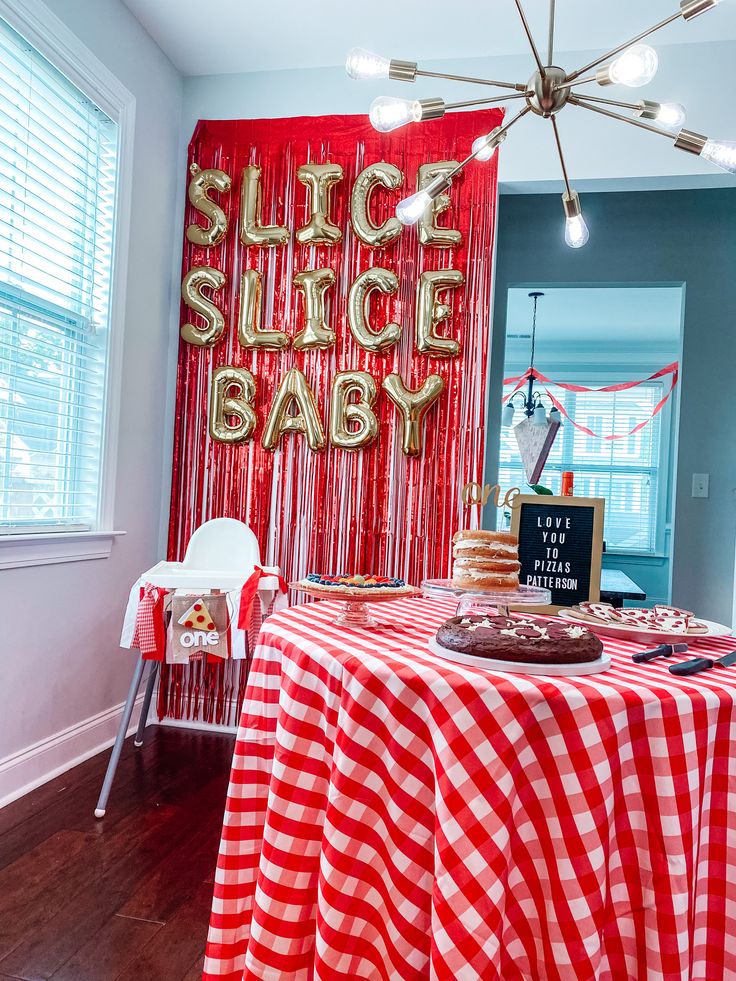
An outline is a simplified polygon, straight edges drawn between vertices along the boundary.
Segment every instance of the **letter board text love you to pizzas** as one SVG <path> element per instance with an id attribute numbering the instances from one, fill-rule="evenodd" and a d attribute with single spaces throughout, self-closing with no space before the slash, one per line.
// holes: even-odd
<path id="1" fill-rule="evenodd" d="M 552 608 L 569 607 L 582 601 L 598 601 L 600 597 L 600 584 L 605 498 L 560 497 L 543 495 L 521 495 L 516 498 L 512 512 L 512 532 L 519 537 L 520 583 L 550 589 L 552 596 Z"/>

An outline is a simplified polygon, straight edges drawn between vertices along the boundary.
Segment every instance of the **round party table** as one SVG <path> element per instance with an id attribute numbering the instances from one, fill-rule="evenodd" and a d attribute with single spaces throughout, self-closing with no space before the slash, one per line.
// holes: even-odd
<path id="1" fill-rule="evenodd" d="M 642 645 L 606 640 L 613 667 L 603 674 L 573 678 L 514 675 L 456 665 L 428 652 L 428 640 L 456 608 L 453 601 L 413 599 L 376 607 L 383 628 L 372 631 L 336 628 L 337 602 L 309 603 L 272 616 L 264 623 L 255 652 L 235 752 L 217 871 L 204 978 L 336 981 L 361 979 L 471 981 L 603 979 L 607 981 L 722 981 L 736 978 L 736 666 L 676 679 L 662 660 L 636 666 L 630 656 Z M 736 640 L 694 644 L 689 656 L 728 653 Z"/>

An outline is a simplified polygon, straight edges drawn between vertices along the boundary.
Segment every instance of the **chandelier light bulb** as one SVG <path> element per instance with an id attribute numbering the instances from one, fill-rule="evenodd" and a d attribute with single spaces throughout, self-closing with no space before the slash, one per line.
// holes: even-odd
<path id="1" fill-rule="evenodd" d="M 505 132 L 499 136 L 500 127 L 498 127 L 487 134 L 479 137 L 472 143 L 472 150 L 476 160 L 483 161 L 488 161 L 493 157 L 499 145 L 505 138 L 506 134 Z"/>
<path id="2" fill-rule="evenodd" d="M 390 59 L 384 57 L 362 48 L 356 47 L 349 52 L 346 61 L 346 72 L 349 77 L 356 80 L 379 79 L 389 78 Z"/>
<path id="3" fill-rule="evenodd" d="M 684 106 L 678 103 L 662 103 L 656 117 L 656 121 L 663 127 L 674 132 L 679 131 L 684 125 L 686 121 L 686 111 Z"/>
<path id="4" fill-rule="evenodd" d="M 509 428 L 513 426 L 513 422 L 515 410 L 513 403 L 509 403 L 503 408 L 502 413 L 501 424 L 503 428 Z"/>
<path id="5" fill-rule="evenodd" d="M 543 404 L 539 401 L 535 406 L 532 417 L 532 424 L 535 426 L 547 426 L 547 414 Z"/>
<path id="6" fill-rule="evenodd" d="M 434 200 L 450 185 L 451 181 L 447 175 L 441 174 L 428 184 L 427 187 L 404 199 L 399 203 L 396 209 L 396 216 L 403 225 L 414 225 L 421 217 Z"/>
<path id="7" fill-rule="evenodd" d="M 575 249 L 581 248 L 586 245 L 589 239 L 589 230 L 585 221 L 581 214 L 572 218 L 567 218 L 565 228 L 565 241 L 568 246 Z"/>
<path id="8" fill-rule="evenodd" d="M 730 141 L 723 141 L 708 139 L 703 148 L 700 155 L 722 169 L 731 173 L 736 174 L 736 142 Z"/>
<path id="9" fill-rule="evenodd" d="M 641 87 L 649 83 L 655 77 L 658 67 L 658 57 L 656 52 L 651 46 L 644 44 L 636 44 L 626 50 L 603 70 L 608 75 L 607 84 L 620 84 L 633 88 Z"/>
<path id="10" fill-rule="evenodd" d="M 421 121 L 422 115 L 422 107 L 419 101 L 393 97 L 380 96 L 372 102 L 369 112 L 369 119 L 373 127 L 379 132 L 387 133 L 396 130 L 409 123 Z"/>
<path id="11" fill-rule="evenodd" d="M 396 209 L 396 216 L 402 224 L 406 226 L 415 224 L 422 216 L 427 208 L 432 202 L 432 198 L 427 190 L 422 190 L 402 200 L 398 205 Z"/>

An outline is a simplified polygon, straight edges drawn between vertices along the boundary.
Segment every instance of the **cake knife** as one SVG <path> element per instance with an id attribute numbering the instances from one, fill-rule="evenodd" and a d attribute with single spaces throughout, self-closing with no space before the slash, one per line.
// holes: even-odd
<path id="1" fill-rule="evenodd" d="M 736 664 L 736 650 L 718 659 L 714 659 L 703 657 L 693 659 L 669 666 L 669 670 L 673 675 L 682 676 L 687 676 L 716 667 L 724 668 Z"/>
<path id="2" fill-rule="evenodd" d="M 632 656 L 632 661 L 636 663 L 645 663 L 661 657 L 666 657 L 687 652 L 689 646 L 685 643 L 679 644 L 662 644 L 651 650 L 637 653 Z"/>

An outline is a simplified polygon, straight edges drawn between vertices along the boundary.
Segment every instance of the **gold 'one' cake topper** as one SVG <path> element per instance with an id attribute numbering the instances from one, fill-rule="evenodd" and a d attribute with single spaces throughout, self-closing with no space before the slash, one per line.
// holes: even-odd
<path id="1" fill-rule="evenodd" d="M 501 490 L 500 485 L 482 485 L 477 482 L 469 482 L 463 488 L 461 494 L 463 503 L 468 506 L 479 504 L 485 506 L 492 499 L 493 506 L 497 508 L 514 508 L 516 504 L 516 499 L 521 493 L 520 488 L 514 487 L 505 492 L 503 499 L 501 499 Z"/>

